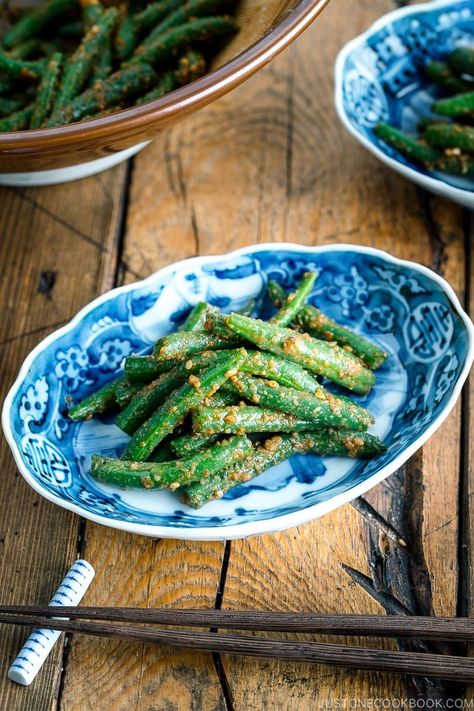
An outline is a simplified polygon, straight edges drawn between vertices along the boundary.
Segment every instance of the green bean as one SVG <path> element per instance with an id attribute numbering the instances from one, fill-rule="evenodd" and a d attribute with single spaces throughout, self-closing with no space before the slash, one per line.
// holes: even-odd
<path id="1" fill-rule="evenodd" d="M 223 386 L 225 393 L 230 389 L 239 394 L 246 399 L 256 404 L 269 409 L 282 411 L 317 424 L 323 427 L 345 427 L 351 429 L 365 431 L 374 421 L 370 413 L 365 409 L 346 398 L 340 398 L 328 392 L 321 387 L 316 395 L 280 385 L 273 381 L 247 375 L 240 372 L 229 379 L 229 383 Z"/>
<path id="2" fill-rule="evenodd" d="M 439 151 L 407 135 L 395 128 L 384 123 L 380 123 L 375 126 L 374 131 L 376 135 L 401 153 L 415 162 L 428 167 L 432 165 L 439 156 Z"/>
<path id="3" fill-rule="evenodd" d="M 236 312 L 246 316 L 251 316 L 255 309 L 257 304 L 256 299 L 251 299 L 240 309 Z"/>
<path id="4" fill-rule="evenodd" d="M 145 62 L 153 64 L 166 60 L 185 47 L 210 40 L 236 32 L 236 26 L 233 18 L 222 16 L 224 17 L 207 17 L 195 20 L 172 28 L 157 37 L 154 41 L 140 45 L 135 51 L 130 62 Z"/>
<path id="5" fill-rule="evenodd" d="M 232 314 L 225 319 L 231 330 L 236 334 L 263 349 L 281 356 L 333 381 L 359 394 L 367 394 L 375 382 L 374 374 L 362 364 L 358 358 L 345 350 L 335 343 L 318 340 L 313 338 L 307 334 L 299 334 L 290 329 L 285 329 L 275 325 L 236 314 Z"/>
<path id="6" fill-rule="evenodd" d="M 191 375 L 186 383 L 173 392 L 170 396 L 150 418 L 137 430 L 128 444 L 123 458 L 139 461 L 144 461 L 162 440 L 167 435 L 181 422 L 191 409 L 199 405 L 203 399 L 210 396 L 216 392 L 225 380 L 233 375 L 248 355 L 243 348 L 230 353 L 222 362 L 215 366 L 204 370 L 199 377 Z"/>
<path id="7" fill-rule="evenodd" d="M 136 46 L 137 42 L 135 30 L 134 20 L 133 16 L 127 13 L 122 17 L 115 39 L 115 48 L 118 56 L 121 61 L 124 61 L 130 57 Z"/>
<path id="8" fill-rule="evenodd" d="M 455 148 L 461 151 L 474 152 L 474 127 L 470 127 L 456 124 L 439 123 L 428 126 L 424 134 L 425 139 L 432 145 L 436 147 L 447 148 Z"/>
<path id="9" fill-rule="evenodd" d="M 189 83 L 204 75 L 206 68 L 206 64 L 205 59 L 202 53 L 194 50 L 189 50 L 185 55 L 180 58 L 178 68 L 175 72 L 175 81 L 181 86 Z"/>
<path id="10" fill-rule="evenodd" d="M 10 56 L 0 51 L 0 70 L 17 79 L 37 79 L 41 77 L 45 67 L 45 60 L 41 59 L 35 60 L 21 60 Z"/>
<path id="11" fill-rule="evenodd" d="M 384 445 L 375 437 L 366 433 L 356 433 L 345 430 L 321 430 L 316 432 L 287 435 L 283 434 L 268 439 L 261 445 L 255 445 L 251 456 L 237 464 L 226 468 L 200 482 L 196 482 L 185 487 L 183 500 L 189 505 L 197 509 L 213 499 L 219 499 L 229 490 L 251 480 L 271 467 L 298 453 L 311 452 L 324 456 L 328 455 L 370 457 L 382 453 L 385 449 Z"/>
<path id="12" fill-rule="evenodd" d="M 438 100 L 433 107 L 433 111 L 442 115 L 453 117 L 462 116 L 468 116 L 474 113 L 474 91 L 461 93 L 454 96 Z"/>
<path id="13" fill-rule="evenodd" d="M 79 3 L 82 9 L 82 18 L 83 26 L 88 30 L 99 22 L 103 16 L 104 10 L 102 3 L 98 0 L 79 0 Z"/>
<path id="14" fill-rule="evenodd" d="M 349 350 L 363 361 L 366 366 L 373 370 L 381 366 L 387 358 L 387 353 L 374 343 L 331 319 L 314 306 L 306 305 L 300 310 L 296 320 L 297 325 L 314 337 L 328 341 L 334 341 L 344 348 Z M 276 281 L 269 281 L 268 286 L 268 291 L 271 299 L 278 305 L 287 296 L 285 291 Z"/>
<path id="15" fill-rule="evenodd" d="M 219 352 L 205 352 L 185 361 L 178 362 L 175 367 L 165 373 L 138 392 L 116 420 L 116 425 L 128 434 L 132 435 L 143 422 L 163 403 L 165 399 L 191 375 L 195 375 L 205 368 L 217 365 L 229 357 L 232 351 L 223 351 Z"/>
<path id="16" fill-rule="evenodd" d="M 474 156 L 460 153 L 457 155 L 445 155 L 437 160 L 434 166 L 435 169 L 450 174 L 469 178 L 474 177 Z"/>
<path id="17" fill-rule="evenodd" d="M 140 383 L 128 383 L 125 379 L 122 382 L 118 384 L 115 393 L 115 399 L 118 406 L 122 409 L 124 409 L 138 392 L 142 389 L 144 385 Z"/>
<path id="18" fill-rule="evenodd" d="M 125 380 L 121 377 L 110 381 L 102 387 L 70 408 L 68 412 L 68 417 L 74 421 L 85 419 L 89 419 L 95 415 L 103 412 L 112 407 L 116 404 L 116 389 L 121 386 Z"/>
<path id="19" fill-rule="evenodd" d="M 431 61 L 426 64 L 424 69 L 427 78 L 440 86 L 447 92 L 453 94 L 459 93 L 469 89 L 469 84 L 458 77 L 457 77 L 445 63 L 437 61 Z"/>
<path id="20" fill-rule="evenodd" d="M 37 37 L 45 27 L 54 25 L 57 17 L 66 15 L 76 8 L 76 0 L 48 0 L 27 13 L 7 31 L 2 40 L 3 46 L 9 49 L 23 42 L 31 37 Z"/>
<path id="21" fill-rule="evenodd" d="M 303 391 L 307 391 L 314 394 L 322 388 L 316 379 L 302 367 L 285 359 L 263 351 L 248 351 L 248 358 L 242 365 L 240 369 L 244 373 L 252 375 L 261 376 L 276 381 L 277 383 Z"/>
<path id="22" fill-rule="evenodd" d="M 174 90 L 177 86 L 177 83 L 175 75 L 175 70 L 167 70 L 159 78 L 155 87 L 136 100 L 135 105 L 141 105 L 154 100 L 158 99 Z"/>
<path id="23" fill-rule="evenodd" d="M 0 116 L 3 117 L 7 116 L 22 109 L 25 105 L 26 101 L 25 97 L 21 95 L 17 96 L 9 97 L 0 97 Z"/>
<path id="24" fill-rule="evenodd" d="M 449 55 L 448 61 L 451 68 L 459 74 L 466 74 L 474 76 L 474 49 L 471 47 L 458 47 Z"/>
<path id="25" fill-rule="evenodd" d="M 31 38 L 16 46 L 9 52 L 9 56 L 19 59 L 28 59 L 32 56 L 38 54 L 41 50 L 41 45 L 40 41 L 36 38 Z"/>
<path id="26" fill-rule="evenodd" d="M 209 306 L 206 302 L 198 302 L 191 310 L 180 330 L 180 332 L 190 332 L 203 330 L 207 314 L 213 307 Z"/>
<path id="27" fill-rule="evenodd" d="M 99 55 L 95 61 L 90 81 L 89 82 L 88 88 L 93 87 L 97 81 L 103 81 L 112 73 L 112 50 L 111 39 L 107 38 L 101 47 Z"/>
<path id="28" fill-rule="evenodd" d="M 0 132 L 12 131 L 16 131 L 28 128 L 33 111 L 33 104 L 32 104 L 0 120 Z"/>
<path id="29" fill-rule="evenodd" d="M 89 116 L 121 103 L 121 101 L 140 94 L 157 81 L 156 72 L 148 65 L 144 63 L 128 67 L 114 73 L 104 80 L 95 82 L 94 86 L 88 89 L 71 101 L 69 105 L 54 111 L 46 126 L 64 125 L 74 121 L 79 121 L 85 117 Z"/>
<path id="30" fill-rule="evenodd" d="M 63 58 L 62 53 L 58 52 L 53 54 L 49 60 L 39 85 L 35 105 L 31 119 L 30 126 L 33 129 L 40 128 L 51 111 L 54 101 L 57 89 Z"/>
<path id="31" fill-rule="evenodd" d="M 235 347 L 241 343 L 238 339 L 229 337 L 224 338 L 203 332 L 177 332 L 164 337 L 158 340 L 154 348 L 153 354 L 155 358 L 162 360 L 168 360 L 172 358 L 176 358 L 183 359 L 206 350 L 220 350 Z"/>
<path id="32" fill-rule="evenodd" d="M 215 443 L 219 438 L 220 434 L 206 435 L 191 433 L 173 439 L 171 446 L 172 449 L 175 453 L 180 458 L 189 456 L 205 449 Z"/>
<path id="33" fill-rule="evenodd" d="M 117 417 L 115 424 L 121 429 L 129 435 L 133 435 L 141 424 L 152 415 L 153 412 L 164 402 L 167 397 L 183 383 L 183 375 L 177 367 L 163 374 L 156 380 L 147 385 L 136 394 Z"/>
<path id="34" fill-rule="evenodd" d="M 148 45 L 156 40 L 165 32 L 175 27 L 181 26 L 200 17 L 207 17 L 215 12 L 224 4 L 226 4 L 227 0 L 188 0 L 184 4 L 180 4 L 175 11 L 167 15 L 160 23 L 156 25 L 148 36 L 143 41 L 144 46 Z"/>
<path id="35" fill-rule="evenodd" d="M 56 99 L 54 109 L 56 113 L 77 97 L 93 67 L 93 63 L 105 42 L 109 39 L 119 20 L 119 11 L 112 7 L 102 13 L 97 22 L 90 27 L 79 46 L 70 57 L 65 67 L 62 83 Z"/>
<path id="36" fill-rule="evenodd" d="M 236 436 L 229 439 L 224 439 L 208 449 L 196 453 L 190 457 L 161 463 L 128 461 L 110 458 L 97 455 L 92 456 L 91 475 L 100 482 L 125 488 L 168 488 L 173 490 L 194 481 L 202 481 L 216 472 L 243 459 L 252 452 L 252 446 L 249 440 L 244 436 Z"/>
<path id="37" fill-rule="evenodd" d="M 141 382 L 146 383 L 150 382 L 171 369 L 179 363 L 178 359 L 164 360 L 157 360 L 154 356 L 130 356 L 125 359 L 124 370 L 127 379 L 131 382 Z"/>
<path id="38" fill-rule="evenodd" d="M 177 457 L 171 447 L 171 442 L 164 440 L 156 450 L 152 454 L 147 461 L 152 462 L 160 463 L 174 460 Z"/>
<path id="39" fill-rule="evenodd" d="M 270 323 L 276 324 L 282 327 L 288 326 L 297 316 L 299 312 L 304 305 L 312 290 L 318 274 L 309 272 L 304 275 L 295 291 L 286 296 L 279 311 L 270 319 Z"/>
<path id="40" fill-rule="evenodd" d="M 232 433 L 268 433 L 307 431 L 315 430 L 320 427 L 313 422 L 279 411 L 266 409 L 262 407 L 237 405 L 228 407 L 199 407 L 193 411 L 193 431 L 202 436 L 211 436 L 221 433 L 227 434 Z"/>

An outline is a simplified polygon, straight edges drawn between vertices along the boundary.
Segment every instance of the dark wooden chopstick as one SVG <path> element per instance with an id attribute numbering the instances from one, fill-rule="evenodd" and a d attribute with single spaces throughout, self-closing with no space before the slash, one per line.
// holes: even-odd
<path id="1" fill-rule="evenodd" d="M 148 643 L 157 643 L 169 646 L 196 650 L 280 659 L 350 668 L 427 676 L 464 682 L 474 682 L 474 659 L 455 656 L 386 650 L 342 645 L 270 639 L 256 636 L 246 636 L 179 630 L 168 630 L 98 622 L 69 621 L 62 619 L 50 619 L 42 615 L 1 614 L 0 621 L 9 624 L 18 624 L 105 637 L 118 638 Z"/>
<path id="2" fill-rule="evenodd" d="M 470 642 L 474 641 L 474 618 L 455 618 L 408 616 L 357 615 L 345 614 L 336 615 L 305 612 L 248 611 L 230 610 L 166 609 L 83 607 L 17 606 L 0 606 L 0 622 L 4 614 L 68 618 L 167 625 L 262 631 L 320 633 L 349 635 L 427 639 L 447 641 Z"/>

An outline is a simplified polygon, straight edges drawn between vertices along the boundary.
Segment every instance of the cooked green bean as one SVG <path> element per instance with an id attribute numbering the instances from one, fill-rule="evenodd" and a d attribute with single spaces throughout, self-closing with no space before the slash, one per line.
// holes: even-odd
<path id="1" fill-rule="evenodd" d="M 428 143 L 436 147 L 445 148 L 455 148 L 461 151 L 474 152 L 474 127 L 470 127 L 456 124 L 439 123 L 437 124 L 432 124 L 425 129 L 424 137 Z"/>
<path id="2" fill-rule="evenodd" d="M 61 86 L 55 102 L 54 109 L 56 113 L 77 97 L 93 67 L 94 61 L 105 43 L 109 39 L 119 20 L 119 10 L 112 7 L 101 13 L 96 22 L 90 27 L 79 46 L 69 58 L 64 70 Z"/>
<path id="3" fill-rule="evenodd" d="M 9 56 L 19 59 L 28 59 L 32 56 L 38 54 L 41 50 L 41 43 L 39 39 L 35 38 L 31 38 L 16 46 L 9 52 Z"/>
<path id="4" fill-rule="evenodd" d="M 232 18 L 223 16 L 224 17 L 207 17 L 195 20 L 172 28 L 160 35 L 153 41 L 149 43 L 144 43 L 137 48 L 131 58 L 130 62 L 144 62 L 155 64 L 167 59 L 185 47 L 234 33 L 236 32 L 236 24 Z"/>
<path id="5" fill-rule="evenodd" d="M 163 18 L 176 10 L 179 6 L 183 4 L 185 0 L 160 0 L 157 2 L 150 3 L 140 12 L 136 13 L 133 17 L 134 28 L 136 35 L 150 30 L 156 26 Z"/>
<path id="6" fill-rule="evenodd" d="M 219 364 L 202 371 L 199 376 L 191 375 L 186 383 L 173 392 L 170 396 L 159 408 L 135 433 L 126 448 L 123 458 L 139 461 L 145 461 L 165 436 L 171 433 L 177 425 L 181 422 L 191 409 L 199 405 L 203 400 L 216 392 L 225 380 L 235 374 L 247 355 L 243 348 L 232 352 Z"/>
<path id="7" fill-rule="evenodd" d="M 10 56 L 1 51 L 0 52 L 0 70 L 17 79 L 38 79 L 41 77 L 46 65 L 45 60 L 41 59 L 35 60 L 21 60 Z"/>
<path id="8" fill-rule="evenodd" d="M 469 84 L 458 77 L 453 73 L 447 64 L 434 60 L 427 63 L 424 69 L 427 78 L 442 87 L 447 93 L 456 94 L 465 91 L 469 89 Z"/>
<path id="9" fill-rule="evenodd" d="M 321 387 L 316 395 L 280 385 L 273 381 L 247 375 L 240 372 L 230 378 L 228 383 L 223 386 L 225 392 L 231 389 L 252 402 L 263 407 L 284 412 L 312 422 L 324 427 L 345 427 L 351 429 L 364 431 L 374 422 L 373 418 L 367 410 L 346 398 L 340 398 L 328 392 Z"/>
<path id="10" fill-rule="evenodd" d="M 333 381 L 359 394 L 367 394 L 375 382 L 375 376 L 357 357 L 343 349 L 338 344 L 315 339 L 307 334 L 299 334 L 290 329 L 286 329 L 260 320 L 249 318 L 235 313 L 225 318 L 225 322 L 234 333 L 263 349 L 281 356 Z"/>
<path id="11" fill-rule="evenodd" d="M 305 274 L 294 292 L 287 295 L 282 304 L 278 312 L 270 319 L 270 323 L 273 323 L 283 327 L 290 325 L 292 321 L 294 321 L 302 307 L 305 305 L 307 299 L 311 293 L 318 274 L 309 272 Z"/>
<path id="12" fill-rule="evenodd" d="M 374 131 L 377 136 L 397 150 L 405 156 L 422 165 L 428 167 L 432 165 L 440 155 L 436 149 L 421 142 L 409 136 L 395 128 L 385 123 L 380 123 L 375 126 Z"/>
<path id="13" fill-rule="evenodd" d="M 33 104 L 30 105 L 0 120 L 0 132 L 21 130 L 27 128 L 29 126 L 33 110 Z"/>
<path id="14" fill-rule="evenodd" d="M 144 384 L 138 383 L 130 383 L 125 380 L 121 380 L 123 381 L 117 385 L 115 393 L 115 399 L 118 406 L 122 409 L 124 409 L 138 392 L 144 387 Z"/>
<path id="15" fill-rule="evenodd" d="M 92 460 L 91 472 L 92 476 L 103 483 L 114 485 L 124 488 L 168 488 L 173 490 L 194 481 L 203 481 L 216 472 L 243 459 L 251 454 L 252 448 L 251 442 L 244 436 L 237 436 L 220 441 L 208 449 L 196 453 L 186 458 L 161 463 L 128 461 L 93 455 Z"/>
<path id="16" fill-rule="evenodd" d="M 206 68 L 206 64 L 205 59 L 202 53 L 194 50 L 189 50 L 186 54 L 181 57 L 178 64 L 178 69 L 174 72 L 176 82 L 181 86 L 189 83 L 204 75 Z"/>
<path id="17" fill-rule="evenodd" d="M 155 42 L 164 33 L 173 28 L 184 25 L 200 17 L 208 17 L 214 13 L 224 4 L 226 4 L 227 0 L 187 0 L 184 4 L 180 4 L 174 11 L 166 16 L 160 23 L 156 25 L 148 36 L 144 39 L 143 44 L 145 46 Z"/>
<path id="18" fill-rule="evenodd" d="M 474 49 L 471 47 L 458 47 L 449 55 L 448 61 L 451 68 L 459 74 L 466 74 L 474 76 Z"/>
<path id="19" fill-rule="evenodd" d="M 211 436 L 221 433 L 229 434 L 254 433 L 310 431 L 321 427 L 313 421 L 305 420 L 281 411 L 271 410 L 256 406 L 242 406 L 238 405 L 227 407 L 211 407 L 201 406 L 193 411 L 193 431 L 202 436 Z"/>
<path id="20" fill-rule="evenodd" d="M 179 363 L 178 359 L 164 360 L 158 360 L 152 356 L 132 356 L 125 358 L 124 369 L 125 375 L 130 382 L 139 382 L 148 383 L 155 379 L 160 375 L 170 370 Z"/>
<path id="21" fill-rule="evenodd" d="M 94 392 L 90 395 L 70 408 L 67 415 L 74 421 L 85 419 L 89 419 L 95 415 L 103 412 L 112 407 L 116 404 L 116 390 L 123 384 L 124 379 L 121 377 L 110 381 L 98 390 Z"/>
<path id="22" fill-rule="evenodd" d="M 49 60 L 39 86 L 34 108 L 30 123 L 30 127 L 34 129 L 40 128 L 51 111 L 54 101 L 58 85 L 63 59 L 62 53 L 56 51 Z"/>
<path id="23" fill-rule="evenodd" d="M 459 155 L 445 155 L 437 160 L 434 166 L 437 170 L 462 177 L 467 177 L 469 178 L 474 177 L 474 156 L 460 153 Z"/>
<path id="24" fill-rule="evenodd" d="M 182 326 L 179 332 L 186 332 L 199 331 L 203 329 L 207 314 L 211 308 L 206 302 L 199 302 L 193 307 Z"/>
<path id="25" fill-rule="evenodd" d="M 24 108 L 25 104 L 27 100 L 24 96 L 20 95 L 19 96 L 9 97 L 4 97 L 0 96 L 0 116 L 3 117 L 7 116 Z"/>
<path id="26" fill-rule="evenodd" d="M 251 316 L 255 309 L 257 304 L 256 299 L 250 299 L 245 305 L 245 306 L 238 310 L 236 312 L 246 316 Z"/>
<path id="27" fill-rule="evenodd" d="M 104 8 L 100 0 L 79 0 L 79 3 L 82 9 L 82 20 L 83 26 L 88 30 L 99 22 L 104 12 Z"/>
<path id="28" fill-rule="evenodd" d="M 443 99 L 438 100 L 433 107 L 433 111 L 442 115 L 453 117 L 469 116 L 474 113 L 474 91 L 467 92 Z"/>
<path id="29" fill-rule="evenodd" d="M 299 312 L 295 322 L 305 331 L 317 338 L 329 341 L 334 341 L 344 348 L 348 349 L 363 361 L 366 366 L 373 370 L 381 366 L 387 358 L 387 353 L 374 343 L 331 319 L 314 306 L 306 305 Z M 278 306 L 286 296 L 285 290 L 275 281 L 269 281 L 268 290 L 270 297 Z"/>
<path id="30" fill-rule="evenodd" d="M 32 37 L 37 37 L 45 27 L 53 24 L 58 17 L 67 15 L 68 13 L 76 8 L 76 0 L 48 0 L 27 13 L 7 31 L 2 40 L 3 46 L 9 49 L 19 44 Z"/>
<path id="31" fill-rule="evenodd" d="M 168 70 L 161 75 L 156 86 L 148 92 L 136 100 L 135 105 L 141 105 L 151 101 L 153 101 L 169 93 L 178 87 L 175 70 Z"/>
<path id="32" fill-rule="evenodd" d="M 212 334 L 196 331 L 198 332 L 179 332 L 173 333 L 158 340 L 154 348 L 153 354 L 156 359 L 163 360 L 168 360 L 172 358 L 184 359 L 207 350 L 218 350 L 231 348 L 239 345 L 240 341 L 235 338 L 233 340 L 230 334 L 228 338 L 223 338 Z"/>
<path id="33" fill-rule="evenodd" d="M 136 46 L 137 42 L 135 30 L 134 20 L 133 16 L 127 13 L 122 17 L 115 39 L 115 47 L 117 54 L 121 61 L 124 61 L 130 57 Z"/>
<path id="34" fill-rule="evenodd" d="M 140 94 L 157 81 L 156 73 L 150 66 L 144 63 L 140 63 L 117 71 L 104 80 L 95 82 L 94 86 L 88 89 L 71 101 L 69 105 L 54 111 L 46 126 L 64 125 L 74 121 L 79 121 L 85 117 L 90 116 L 120 103 L 121 101 Z"/>
<path id="35" fill-rule="evenodd" d="M 215 443 L 219 438 L 220 434 L 207 435 L 191 433 L 173 439 L 170 446 L 177 456 L 181 458 L 184 457 L 189 456 L 205 449 Z"/>
<path id="36" fill-rule="evenodd" d="M 384 445 L 375 437 L 366 433 L 356 433 L 345 430 L 321 430 L 316 432 L 287 435 L 283 434 L 267 439 L 263 445 L 255 445 L 251 456 L 239 463 L 208 477 L 203 481 L 188 485 L 184 490 L 184 502 L 197 509 L 213 499 L 219 499 L 229 490 L 251 480 L 271 467 L 298 453 L 311 452 L 324 456 L 372 457 L 385 451 Z"/>

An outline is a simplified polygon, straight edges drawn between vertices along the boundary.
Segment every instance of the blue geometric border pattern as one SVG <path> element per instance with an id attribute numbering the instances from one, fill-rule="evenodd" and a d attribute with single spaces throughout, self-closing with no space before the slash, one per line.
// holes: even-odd
<path id="1" fill-rule="evenodd" d="M 344 252 L 330 247 L 313 252 L 282 244 L 282 248 L 258 249 L 201 262 L 182 262 L 177 269 L 160 273 L 126 291 L 117 290 L 82 314 L 73 327 L 50 339 L 32 362 L 12 400 L 8 418 L 22 464 L 41 489 L 77 505 L 82 511 L 118 521 L 176 528 L 222 527 L 266 520 L 306 508 L 328 500 L 371 477 L 417 441 L 446 407 L 469 355 L 469 332 L 441 284 L 425 273 L 378 253 L 369 253 L 348 247 Z M 68 400 L 78 400 L 113 378 L 127 354 L 149 352 L 155 339 L 175 329 L 195 303 L 203 299 L 227 311 L 240 308 L 251 298 L 256 298 L 270 314 L 270 307 L 264 298 L 267 279 L 275 278 L 291 289 L 306 270 L 317 270 L 319 275 L 310 300 L 332 317 L 371 338 L 391 354 L 385 365 L 377 371 L 377 383 L 370 396 L 358 399 L 373 412 L 377 422 L 372 431 L 383 438 L 389 450 L 382 456 L 370 461 L 298 455 L 228 493 L 224 498 L 195 511 L 182 504 L 177 493 L 128 491 L 97 484 L 89 475 L 90 456 L 94 451 L 118 456 L 127 438 L 108 416 L 74 424 L 66 416 Z"/>
<path id="2" fill-rule="evenodd" d="M 355 130 L 374 146 L 393 159 L 422 173 L 439 179 L 452 186 L 466 190 L 474 190 L 473 180 L 425 170 L 406 159 L 397 151 L 376 137 L 372 129 L 381 120 L 415 136 L 420 118 L 433 115 L 430 109 L 438 95 L 437 90 L 424 76 L 423 67 L 427 59 L 443 60 L 456 46 L 474 46 L 474 6 L 471 0 L 462 0 L 458 2 L 440 3 L 411 7 L 408 13 L 402 13 L 398 19 L 376 24 L 377 29 L 367 34 L 364 41 L 355 45 L 346 58 L 342 71 L 342 98 L 345 114 Z"/>

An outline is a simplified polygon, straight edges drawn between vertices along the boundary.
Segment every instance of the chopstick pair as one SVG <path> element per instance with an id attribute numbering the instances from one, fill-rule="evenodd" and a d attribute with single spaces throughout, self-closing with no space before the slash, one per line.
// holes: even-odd
<path id="1" fill-rule="evenodd" d="M 462 682 L 474 682 L 474 659 L 449 655 L 400 651 L 322 643 L 275 639 L 251 636 L 182 630 L 166 630 L 132 625 L 131 623 L 235 629 L 258 631 L 320 633 L 365 636 L 378 636 L 466 642 L 474 641 L 474 619 L 362 615 L 338 615 L 297 612 L 236 611 L 228 610 L 184 610 L 162 609 L 74 607 L 0 606 L 0 623 L 30 625 L 50 629 L 200 650 L 320 664 L 357 669 L 430 676 Z"/>

